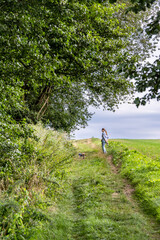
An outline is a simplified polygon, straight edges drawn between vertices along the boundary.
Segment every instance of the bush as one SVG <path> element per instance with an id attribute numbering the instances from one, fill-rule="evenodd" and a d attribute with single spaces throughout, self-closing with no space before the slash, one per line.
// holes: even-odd
<path id="1" fill-rule="evenodd" d="M 65 173 L 65 165 L 71 161 L 74 154 L 75 150 L 65 134 L 54 131 L 53 130 L 45 129 L 40 124 L 36 126 L 25 126 L 25 124 L 20 126 L 15 124 L 5 126 L 3 122 L 3 135 L 0 140 L 1 148 L 3 145 L 0 167 L 0 188 L 1 192 L 0 205 L 0 226 L 1 232 L 0 239 L 30 239 L 31 233 L 38 231 L 38 225 L 48 222 L 49 225 L 52 221 L 47 210 L 49 206 L 53 204 L 61 195 L 61 192 L 64 191 L 64 186 L 63 181 Z M 6 140 L 2 142 L 2 138 Z"/>

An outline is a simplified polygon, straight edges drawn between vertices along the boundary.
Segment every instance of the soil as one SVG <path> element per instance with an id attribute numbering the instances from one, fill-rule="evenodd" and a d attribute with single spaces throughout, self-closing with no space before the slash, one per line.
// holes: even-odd
<path id="1" fill-rule="evenodd" d="M 124 181 L 124 189 L 123 191 L 126 196 L 128 200 L 134 202 L 133 199 L 133 194 L 135 191 L 135 189 L 130 185 L 126 179 L 122 180 Z M 114 174 L 119 174 L 119 167 L 117 167 L 113 164 L 112 160 L 112 156 L 110 154 L 107 158 L 107 160 L 111 168 L 111 169 Z M 118 193 L 113 193 L 113 197 L 117 197 L 118 195 Z"/>

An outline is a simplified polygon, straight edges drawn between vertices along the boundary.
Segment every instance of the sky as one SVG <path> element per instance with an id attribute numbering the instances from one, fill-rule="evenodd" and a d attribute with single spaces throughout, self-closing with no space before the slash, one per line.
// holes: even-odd
<path id="1" fill-rule="evenodd" d="M 127 103 L 120 105 L 116 112 L 113 112 L 101 109 L 91 108 L 91 112 L 95 112 L 88 124 L 87 128 L 81 128 L 80 130 L 76 130 L 73 134 L 73 139 L 83 139 L 95 137 L 96 138 L 101 138 L 101 129 L 104 128 L 107 130 L 110 139 L 115 139 L 119 138 L 124 139 L 160 139 L 160 101 L 152 100 L 151 102 L 146 104 L 145 106 L 141 106 L 138 108 L 133 104 L 129 104 Z M 145 60 L 153 63 L 157 58 L 156 54 L 160 57 L 160 41 L 157 46 L 157 49 L 154 56 L 151 57 Z M 141 94 L 138 93 L 137 96 L 143 96 L 145 92 Z"/>
<path id="2" fill-rule="evenodd" d="M 100 109 L 96 109 L 92 108 L 91 111 L 96 113 L 92 117 L 92 119 L 88 122 L 88 126 L 85 129 L 83 128 L 74 132 L 74 139 L 83 139 L 95 137 L 97 138 L 101 138 L 101 130 L 104 126 L 108 132 L 109 138 L 114 139 L 120 138 L 125 139 L 160 139 L 160 103 L 155 100 L 151 100 L 153 101 L 145 106 L 141 106 L 138 108 L 133 104 L 128 104 L 128 103 L 120 105 L 116 112 L 111 112 L 106 110 Z"/>

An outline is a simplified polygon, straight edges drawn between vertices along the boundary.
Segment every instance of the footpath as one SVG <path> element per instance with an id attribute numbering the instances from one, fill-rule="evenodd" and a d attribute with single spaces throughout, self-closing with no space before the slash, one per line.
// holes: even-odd
<path id="1" fill-rule="evenodd" d="M 152 240 L 152 239 L 156 240 L 160 239 L 159 230 L 159 225 L 152 219 L 143 212 L 134 196 L 134 190 L 121 176 L 112 163 L 111 157 L 103 154 L 99 145 L 90 139 L 88 140 L 75 141 L 75 145 L 77 149 L 77 156 L 66 171 L 65 188 L 64 194 L 57 207 L 59 209 L 56 213 L 56 218 L 59 219 L 55 230 L 56 232 L 55 239 L 60 240 Z M 85 152 L 87 156 L 83 159 L 78 156 L 78 152 Z"/>

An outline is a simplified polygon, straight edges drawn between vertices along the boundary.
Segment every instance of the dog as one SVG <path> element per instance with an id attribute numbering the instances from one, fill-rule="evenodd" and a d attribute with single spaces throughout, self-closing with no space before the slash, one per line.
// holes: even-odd
<path id="1" fill-rule="evenodd" d="M 79 153 L 79 157 L 81 158 L 81 156 L 84 160 L 85 156 L 85 153 Z"/>

